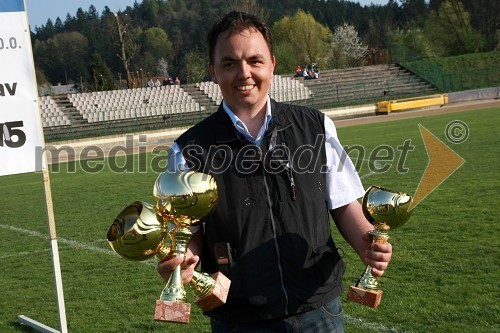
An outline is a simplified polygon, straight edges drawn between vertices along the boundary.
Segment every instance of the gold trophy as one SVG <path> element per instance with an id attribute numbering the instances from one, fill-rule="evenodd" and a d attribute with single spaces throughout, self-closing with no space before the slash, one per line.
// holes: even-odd
<path id="1" fill-rule="evenodd" d="M 156 257 L 160 262 L 173 254 L 171 234 L 176 225 L 160 216 L 153 205 L 141 201 L 137 201 L 126 207 L 116 218 L 107 233 L 108 241 L 112 249 L 118 254 L 127 260 L 141 261 Z M 207 274 L 195 271 L 189 284 L 193 289 L 199 305 L 205 312 L 225 303 L 230 282 L 225 276 L 215 280 Z M 179 312 L 172 306 L 169 313 L 157 314 L 158 307 L 155 311 L 155 320 L 187 323 L 189 319 L 189 311 L 187 318 L 184 311 Z M 159 299 L 170 299 L 170 295 L 163 295 L 167 292 L 171 292 L 171 288 L 165 287 Z M 175 284 L 180 284 L 183 291 L 182 284 L 179 277 Z M 168 310 L 163 306 L 161 310 Z"/>
<path id="2" fill-rule="evenodd" d="M 412 201 L 412 197 L 404 193 L 376 186 L 371 186 L 366 192 L 363 198 L 362 206 L 363 212 L 368 221 L 374 225 L 374 230 L 370 232 L 373 243 L 386 243 L 389 237 L 387 232 L 391 229 L 397 228 L 406 223 L 410 216 L 409 208 Z M 351 301 L 375 308 L 380 304 L 383 291 L 378 288 L 378 281 L 371 273 L 371 267 L 368 265 L 362 274 L 354 285 L 350 287 L 347 298 Z"/>
<path id="3" fill-rule="evenodd" d="M 215 209 L 217 201 L 217 186 L 214 178 L 204 173 L 186 171 L 184 172 L 165 172 L 159 175 L 155 183 L 153 193 L 156 199 L 155 211 L 162 217 L 164 223 L 170 222 L 176 225 L 168 231 L 172 241 L 171 248 L 171 256 L 184 258 L 186 253 L 188 244 L 192 234 L 190 227 L 201 224 L 201 219 L 209 214 Z M 188 322 L 190 315 L 190 304 L 186 300 L 186 293 L 182 283 L 180 266 L 177 266 L 171 275 L 161 295 L 160 300 L 156 301 L 155 320 L 182 322 Z M 212 309 L 219 305 L 225 303 L 230 283 L 229 279 L 219 272 L 213 275 L 213 284 L 208 288 L 200 280 L 210 278 L 207 274 L 193 276 L 196 299 L 195 303 L 205 311 Z"/>

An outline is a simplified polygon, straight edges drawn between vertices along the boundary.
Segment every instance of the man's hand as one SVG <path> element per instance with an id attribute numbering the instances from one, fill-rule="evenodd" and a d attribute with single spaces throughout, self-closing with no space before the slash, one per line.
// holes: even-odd
<path id="1" fill-rule="evenodd" d="M 186 284 L 191 281 L 196 265 L 198 264 L 199 258 L 197 255 L 193 255 L 188 248 L 185 259 L 179 258 L 175 258 L 171 257 L 157 264 L 157 272 L 161 275 L 165 282 L 168 282 L 171 274 L 175 268 L 179 265 L 181 265 L 182 284 Z"/>
<path id="2" fill-rule="evenodd" d="M 194 233 L 189 242 L 187 248 L 186 254 L 184 260 L 181 258 L 176 258 L 172 256 L 168 257 L 157 265 L 157 271 L 167 283 L 171 274 L 175 268 L 179 265 L 181 265 L 181 269 L 182 281 L 184 285 L 190 282 L 194 272 L 194 270 L 200 260 L 201 250 L 203 242 L 203 233 L 199 230 Z"/>
<path id="3" fill-rule="evenodd" d="M 361 206 L 358 201 L 352 201 L 354 202 L 338 208 L 331 211 L 331 214 L 338 228 L 343 236 L 358 254 L 363 263 L 372 267 L 372 276 L 382 276 L 392 256 L 392 247 L 390 243 L 380 244 L 373 244 L 369 232 L 374 229 L 373 225 L 364 217 Z"/>
<path id="4" fill-rule="evenodd" d="M 371 266 L 372 270 L 371 272 L 373 276 L 382 276 L 384 273 L 392 256 L 392 245 L 388 242 L 383 244 L 377 243 L 372 243 L 370 234 L 364 234 L 362 238 L 366 243 L 366 248 L 363 253 L 360 253 L 360 257 L 363 262 L 367 265 Z"/>

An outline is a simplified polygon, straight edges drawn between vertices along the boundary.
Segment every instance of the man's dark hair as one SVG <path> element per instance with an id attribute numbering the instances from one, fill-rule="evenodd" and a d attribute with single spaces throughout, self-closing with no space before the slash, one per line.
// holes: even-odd
<path id="1" fill-rule="evenodd" d="M 237 11 L 231 11 L 216 23 L 212 28 L 207 37 L 209 49 L 209 56 L 210 64 L 214 65 L 214 52 L 218 36 L 223 32 L 228 31 L 230 36 L 233 33 L 239 33 L 247 29 L 259 31 L 264 38 L 269 48 L 271 54 L 273 57 L 273 44 L 271 31 L 264 21 L 254 15 Z"/>

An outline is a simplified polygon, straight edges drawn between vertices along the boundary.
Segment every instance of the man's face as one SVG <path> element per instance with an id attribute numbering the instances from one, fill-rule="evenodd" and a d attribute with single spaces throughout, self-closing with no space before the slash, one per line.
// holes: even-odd
<path id="1" fill-rule="evenodd" d="M 261 33 L 255 30 L 246 30 L 242 32 L 232 33 L 230 36 L 227 31 L 222 33 L 218 37 L 214 52 L 214 61 L 213 65 L 209 65 L 210 72 L 213 78 L 214 82 L 219 84 L 225 102 L 236 115 L 246 112 L 254 113 L 262 110 L 266 104 L 267 100 L 267 93 L 270 86 L 275 64 L 275 59 L 271 54 L 268 46 L 264 38 Z"/>

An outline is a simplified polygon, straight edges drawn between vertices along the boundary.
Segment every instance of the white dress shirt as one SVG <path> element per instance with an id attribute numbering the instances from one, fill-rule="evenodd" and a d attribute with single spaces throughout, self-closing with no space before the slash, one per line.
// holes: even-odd
<path id="1" fill-rule="evenodd" d="M 337 133 L 334 123 L 329 117 L 324 116 L 325 138 L 325 145 L 327 165 L 326 184 L 328 210 L 334 209 L 343 206 L 352 202 L 364 194 L 364 190 L 357 172 L 351 160 L 338 140 Z M 258 133 L 256 139 L 251 135 L 245 125 L 229 108 L 223 101 L 223 108 L 230 118 L 238 132 L 245 136 L 251 142 L 257 145 L 261 143 L 266 130 L 272 117 L 271 112 L 270 99 L 268 95 L 265 120 Z M 167 169 L 171 171 L 188 169 L 187 164 L 178 145 L 174 142 L 169 153 Z"/>

